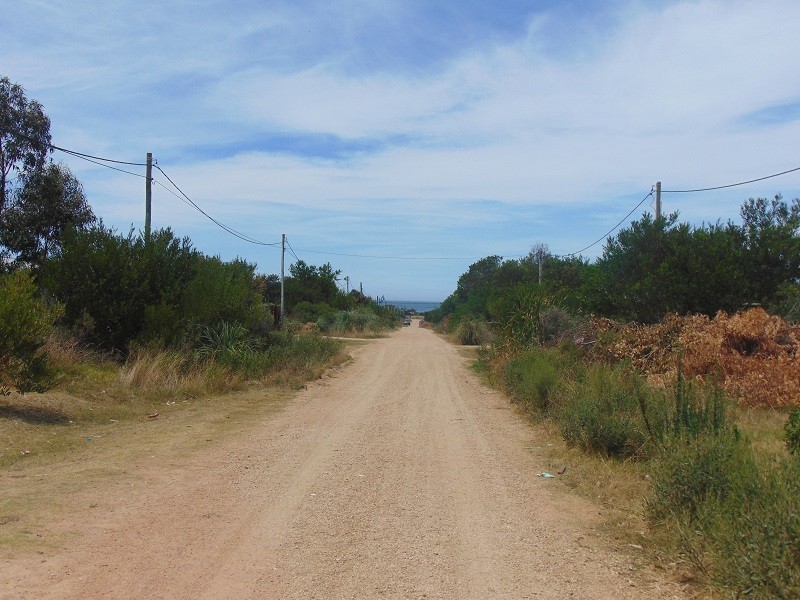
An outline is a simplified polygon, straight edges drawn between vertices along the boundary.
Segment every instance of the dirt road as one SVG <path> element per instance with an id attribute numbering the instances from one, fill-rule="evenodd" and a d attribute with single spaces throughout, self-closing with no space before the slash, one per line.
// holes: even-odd
<path id="1" fill-rule="evenodd" d="M 630 580 L 630 557 L 615 554 L 590 541 L 598 509 L 570 494 L 559 480 L 536 477 L 543 466 L 530 450 L 532 431 L 510 408 L 504 398 L 479 384 L 455 349 L 430 332 L 413 326 L 355 349 L 353 362 L 304 390 L 281 411 L 237 438 L 212 444 L 175 465 L 164 459 L 157 466 L 132 465 L 124 478 L 69 501 L 85 507 L 67 522 L 74 532 L 54 553 L 11 558 L 0 563 L 0 598 L 53 598 L 241 599 L 250 598 L 665 598 L 676 593 L 670 585 Z"/>

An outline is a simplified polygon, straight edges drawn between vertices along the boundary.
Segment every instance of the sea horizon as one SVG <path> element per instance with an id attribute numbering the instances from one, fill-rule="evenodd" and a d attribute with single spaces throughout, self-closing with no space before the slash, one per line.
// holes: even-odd
<path id="1" fill-rule="evenodd" d="M 417 300 L 419 301 L 407 300 L 386 300 L 386 305 L 392 305 L 398 308 L 405 309 L 412 309 L 420 313 L 424 313 L 438 308 L 443 303 L 440 301 L 425 301 Z"/>

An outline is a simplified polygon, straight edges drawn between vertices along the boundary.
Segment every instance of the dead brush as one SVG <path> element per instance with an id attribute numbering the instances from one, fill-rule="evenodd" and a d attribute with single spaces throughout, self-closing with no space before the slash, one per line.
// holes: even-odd
<path id="1" fill-rule="evenodd" d="M 646 375 L 650 383 L 663 386 L 675 380 L 680 353 L 682 373 L 688 378 L 717 382 L 727 394 L 738 399 L 740 404 L 751 407 L 782 408 L 800 406 L 800 327 L 791 325 L 779 317 L 770 315 L 759 307 L 729 316 L 721 311 L 712 319 L 702 315 L 669 316 L 661 323 L 651 326 L 608 324 L 601 320 L 593 321 L 601 347 L 593 351 L 612 359 L 629 361 L 633 368 Z M 603 345 L 602 339 L 610 340 Z"/>

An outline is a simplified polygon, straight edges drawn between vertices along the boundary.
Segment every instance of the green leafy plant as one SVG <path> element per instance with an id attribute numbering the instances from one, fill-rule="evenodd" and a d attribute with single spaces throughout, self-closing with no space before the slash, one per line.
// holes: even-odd
<path id="1" fill-rule="evenodd" d="M 41 350 L 56 320 L 62 314 L 62 307 L 56 304 L 49 306 L 39 295 L 38 290 L 30 274 L 24 271 L 19 271 L 0 277 L 0 387 L 8 390 L 11 386 L 22 392 L 40 389 L 45 383 L 48 373 L 46 360 Z"/>
<path id="2" fill-rule="evenodd" d="M 800 457 L 800 408 L 796 408 L 791 413 L 785 427 L 785 438 L 787 447 L 790 453 Z"/>

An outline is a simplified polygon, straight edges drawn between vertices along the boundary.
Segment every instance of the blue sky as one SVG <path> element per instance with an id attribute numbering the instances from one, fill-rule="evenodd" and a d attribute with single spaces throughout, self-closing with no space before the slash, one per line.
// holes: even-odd
<path id="1" fill-rule="evenodd" d="M 42 103 L 52 122 L 53 144 L 96 155 L 139 163 L 151 151 L 164 171 L 200 206 L 222 222 L 254 238 L 274 243 L 285 232 L 298 256 L 311 264 L 331 263 L 367 293 L 400 299 L 442 300 L 471 262 L 490 254 L 515 257 L 527 254 L 533 244 L 544 243 L 555 253 L 571 253 L 598 239 L 626 214 L 661 180 L 665 189 L 708 187 L 746 180 L 800 166 L 800 3 L 795 0 L 589 1 L 324 1 L 214 0 L 81 3 L 59 0 L 16 0 L 0 12 L 0 71 Z M 280 251 L 237 240 L 156 184 L 153 196 L 153 225 L 188 235 L 200 250 L 230 259 L 240 255 L 268 274 L 280 271 Z M 56 153 L 78 176 L 97 215 L 122 232 L 143 226 L 144 180 Z M 800 197 L 800 172 L 759 183 L 703 194 L 664 194 L 664 207 L 691 222 L 737 219 L 740 203 L 754 196 Z M 590 259 L 602 253 L 602 242 L 583 253 Z M 648 199 L 632 218 L 653 207 Z"/>

